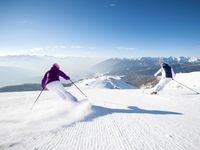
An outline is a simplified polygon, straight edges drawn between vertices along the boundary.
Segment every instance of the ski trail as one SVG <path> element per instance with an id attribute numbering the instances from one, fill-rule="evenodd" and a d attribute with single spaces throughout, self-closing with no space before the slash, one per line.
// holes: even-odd
<path id="1" fill-rule="evenodd" d="M 91 122 L 89 121 L 76 123 L 70 126 L 61 128 L 61 129 L 56 130 L 37 137 L 34 137 L 35 141 L 32 145 L 34 145 L 34 148 L 39 150 L 48 149 L 48 150 L 53 149 L 65 149 L 66 147 L 70 147 L 70 149 L 79 150 L 86 149 L 91 150 L 95 149 L 96 150 L 106 149 L 104 150 L 111 149 L 121 150 L 122 149 L 127 150 L 132 149 L 132 147 L 130 143 L 126 137 L 125 137 L 115 121 L 112 118 L 112 114 L 104 117 L 100 117 L 95 119 Z M 44 139 L 46 140 L 41 140 Z"/>
<path id="2" fill-rule="evenodd" d="M 123 142 L 124 144 L 124 149 L 133 149 L 132 145 L 126 136 L 127 135 L 124 135 L 122 131 L 118 125 L 117 124 L 115 120 L 116 119 L 114 119 L 111 117 L 110 117 L 112 121 L 113 124 L 117 130 L 118 130 L 120 139 L 121 139 L 125 142 Z"/>
<path id="3" fill-rule="evenodd" d="M 2 103 L 4 110 L 0 113 L 8 113 L 7 117 L 1 118 L 1 125 L 3 129 L 1 131 L 1 142 L 0 149 L 17 150 L 27 150 L 31 149 L 36 150 L 63 150 L 67 149 L 74 150 L 109 150 L 113 149 L 118 150 L 169 150 L 173 149 L 178 150 L 199 150 L 200 140 L 199 103 L 200 105 L 199 97 L 192 95 L 187 96 L 173 95 L 167 93 L 163 93 L 167 100 L 162 99 L 159 97 L 142 94 L 140 90 L 88 90 L 86 95 L 89 95 L 91 104 L 93 104 L 89 111 L 85 105 L 81 105 L 72 111 L 66 111 L 67 115 L 65 115 L 65 105 L 60 104 L 52 99 L 44 101 L 41 100 L 34 109 L 34 115 L 26 114 L 24 107 L 28 105 L 28 101 L 24 104 L 22 99 L 17 99 L 15 105 L 18 107 L 12 107 L 14 109 L 20 110 L 13 118 L 13 113 L 10 113 L 7 106 L 11 107 L 11 102 L 14 103 L 11 99 L 8 104 L 6 99 Z M 27 126 L 23 126 L 17 130 L 19 128 L 13 128 L 16 126 L 24 125 L 24 121 L 29 117 L 34 117 L 33 122 L 29 119 Z M 37 125 L 37 131 L 32 125 Z M 50 114 L 46 115 L 45 113 L 48 110 Z M 28 93 L 26 97 L 30 97 Z M 40 110 L 42 112 L 36 112 Z"/>

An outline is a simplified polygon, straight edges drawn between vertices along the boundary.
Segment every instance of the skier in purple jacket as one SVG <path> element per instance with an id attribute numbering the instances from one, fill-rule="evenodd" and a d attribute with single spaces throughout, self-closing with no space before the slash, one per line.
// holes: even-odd
<path id="1" fill-rule="evenodd" d="M 73 96 L 73 95 L 66 91 L 65 90 L 59 79 L 60 76 L 64 78 L 66 80 L 70 80 L 70 77 L 65 74 L 65 73 L 60 70 L 60 66 L 56 63 L 54 64 L 53 64 L 50 70 L 46 72 L 42 80 L 41 85 L 43 89 L 47 88 L 48 90 L 55 91 L 61 98 L 65 100 L 69 100 L 75 102 L 77 102 L 77 98 Z"/>

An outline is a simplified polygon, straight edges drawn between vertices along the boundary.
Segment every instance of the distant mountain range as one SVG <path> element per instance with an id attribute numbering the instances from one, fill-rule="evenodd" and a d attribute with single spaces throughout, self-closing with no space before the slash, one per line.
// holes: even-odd
<path id="1" fill-rule="evenodd" d="M 62 65 L 62 69 L 68 73 L 72 76 L 73 80 L 84 79 L 87 77 L 94 77 L 95 74 L 102 74 L 114 76 L 116 75 L 123 76 L 121 79 L 127 83 L 139 88 L 143 86 L 153 86 L 160 80 L 152 75 L 159 69 L 162 62 L 165 62 L 171 65 L 176 73 L 184 73 L 189 72 L 200 71 L 200 58 L 184 57 L 144 57 L 132 59 L 122 58 L 113 58 L 102 61 L 93 59 L 85 58 L 57 58 L 46 56 L 42 57 L 34 56 L 9 56 L 5 57 L 0 57 L 0 61 L 1 65 L 15 65 L 14 67 L 4 66 L 0 67 L 0 88 L 3 85 L 12 85 L 21 84 L 20 87 L 16 86 L 12 87 L 13 86 L 8 86 L 0 89 L 0 92 L 13 91 L 20 89 L 22 91 L 28 89 L 29 90 L 38 90 L 41 88 L 33 84 L 29 84 L 27 88 L 27 84 L 23 83 L 40 83 L 43 74 L 49 67 L 53 62 L 57 62 Z M 30 70 L 26 69 L 25 67 L 29 68 Z M 40 72 L 42 73 L 35 73 Z"/>
<path id="2" fill-rule="evenodd" d="M 34 72 L 33 72 L 29 70 L 17 67 L 4 66 L 0 66 L 0 87 L 1 87 L 9 85 L 13 85 L 25 83 L 33 83 L 39 81 L 35 75 L 34 77 Z"/>
<path id="3" fill-rule="evenodd" d="M 67 57 L 61 58 L 50 56 L 36 56 L 24 55 L 20 55 L 18 56 L 0 56 L 0 87 L 4 87 L 5 86 L 21 84 L 30 83 L 40 83 L 42 77 L 47 70 L 49 70 L 53 63 L 59 63 L 61 67 L 61 69 L 65 72 L 74 80 L 80 79 L 81 78 L 87 74 L 89 68 L 98 63 L 102 61 L 103 59 L 96 58 L 82 57 Z"/>
<path id="4" fill-rule="evenodd" d="M 23 85 L 19 85 L 7 86 L 0 88 L 0 92 L 12 92 L 27 91 L 40 91 L 41 89 L 41 88 L 40 84 L 21 84 Z"/>
<path id="5" fill-rule="evenodd" d="M 22 85 L 17 85 L 7 86 L 0 88 L 0 92 L 15 92 L 30 91 L 41 91 L 42 89 L 41 90 L 41 85 L 39 84 L 20 84 Z M 63 84 L 64 87 L 68 87 L 71 86 L 71 83 L 67 84 Z"/>
<path id="6" fill-rule="evenodd" d="M 167 57 L 169 58 L 161 57 L 140 57 L 142 58 L 131 59 L 123 58 L 125 59 L 115 58 L 108 59 L 94 66 L 93 69 L 95 69 L 95 71 L 108 72 L 112 72 L 124 70 L 132 70 L 134 69 L 138 71 L 139 70 L 141 70 L 149 68 L 149 69 L 154 68 L 158 68 L 162 62 L 165 62 L 171 65 L 171 66 L 175 66 L 175 69 L 177 69 L 177 66 L 181 67 L 190 66 L 188 67 L 199 65 L 200 63 L 200 58 L 182 57 L 177 57 L 179 58 L 173 57 Z"/>
<path id="7" fill-rule="evenodd" d="M 153 80 L 157 80 L 157 78 L 153 77 L 153 75 L 160 67 L 161 62 L 165 62 L 171 65 L 176 73 L 183 72 L 187 72 L 200 71 L 200 60 L 199 58 L 185 57 L 166 57 L 168 58 L 162 57 L 140 57 L 142 58 L 131 59 L 123 58 L 125 59 L 116 58 L 108 59 L 94 66 L 92 69 L 95 72 L 104 73 L 110 75 L 123 75 L 125 76 L 121 79 L 131 84 L 136 87 L 140 87 L 148 81 L 155 82 L 154 84 L 158 83 Z"/>

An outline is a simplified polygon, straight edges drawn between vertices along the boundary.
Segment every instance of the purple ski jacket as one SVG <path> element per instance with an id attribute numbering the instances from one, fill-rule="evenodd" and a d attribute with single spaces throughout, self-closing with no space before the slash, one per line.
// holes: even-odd
<path id="1" fill-rule="evenodd" d="M 56 67 L 52 67 L 49 71 L 46 72 L 41 82 L 41 85 L 43 89 L 44 89 L 47 84 L 54 81 L 61 81 L 59 80 L 59 76 L 60 76 L 67 80 L 70 80 L 70 77 L 68 76 L 63 72 Z"/>

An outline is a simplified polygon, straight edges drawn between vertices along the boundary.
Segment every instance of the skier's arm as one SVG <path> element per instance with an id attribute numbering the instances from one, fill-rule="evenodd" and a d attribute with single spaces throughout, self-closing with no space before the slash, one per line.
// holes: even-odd
<path id="1" fill-rule="evenodd" d="M 172 79 L 174 79 L 175 75 L 175 73 L 171 67 Z"/>
<path id="2" fill-rule="evenodd" d="M 70 77 L 65 74 L 65 73 L 60 70 L 59 71 L 59 76 L 63 77 L 65 80 L 70 80 Z"/>
<path id="3" fill-rule="evenodd" d="M 161 68 L 153 75 L 156 76 L 160 73 L 161 73 Z"/>
<path id="4" fill-rule="evenodd" d="M 47 80 L 47 76 L 48 72 L 46 72 L 41 82 L 41 85 L 43 89 L 45 88 Z"/>

